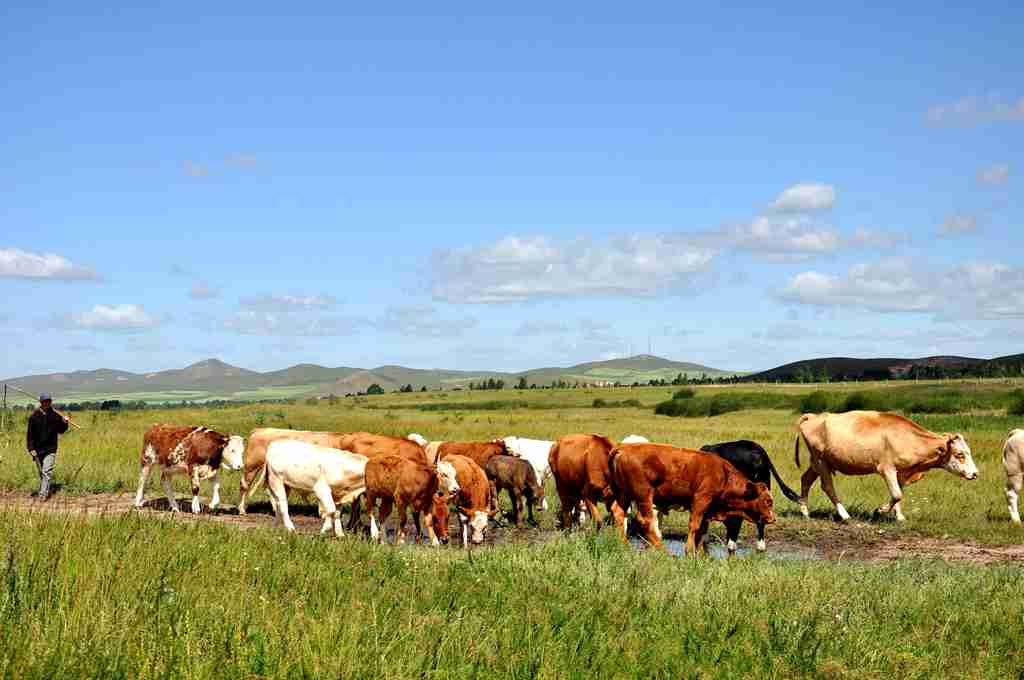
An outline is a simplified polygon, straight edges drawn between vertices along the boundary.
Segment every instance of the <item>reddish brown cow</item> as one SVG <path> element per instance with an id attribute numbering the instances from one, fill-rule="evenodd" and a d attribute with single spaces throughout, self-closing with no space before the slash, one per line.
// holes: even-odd
<path id="1" fill-rule="evenodd" d="M 775 519 L 770 491 L 764 483 L 752 483 L 730 463 L 714 454 L 659 444 L 629 444 L 616 447 L 610 454 L 610 469 L 619 504 L 624 513 L 634 501 L 638 506 L 637 516 L 648 542 L 664 550 L 656 511 L 664 514 L 679 508 L 691 510 L 687 541 L 687 554 L 693 556 L 703 549 L 703 539 L 710 521 L 724 521 L 726 517 L 740 516 L 752 522 L 774 523 Z M 626 536 L 626 520 L 621 525 L 624 540 Z"/>
<path id="2" fill-rule="evenodd" d="M 397 545 L 405 542 L 406 507 L 416 512 L 427 513 L 427 528 L 432 544 L 437 545 L 439 541 L 435 533 L 434 496 L 445 498 L 448 494 L 441 488 L 441 474 L 437 466 L 416 462 L 395 454 L 389 454 L 370 459 L 366 465 L 366 508 L 370 518 L 371 538 L 386 543 L 387 533 L 385 523 L 394 504 L 397 510 L 399 523 L 395 541 Z M 378 512 L 376 505 L 378 498 L 382 502 Z M 379 517 L 379 531 L 375 510 Z"/>
<path id="3" fill-rule="evenodd" d="M 415 441 L 400 437 L 381 435 L 363 432 L 341 434 L 338 439 L 338 445 L 334 447 L 371 458 L 387 455 L 397 455 L 416 462 L 427 462 L 423 447 Z"/>
<path id="4" fill-rule="evenodd" d="M 486 468 L 487 460 L 496 455 L 509 455 L 508 450 L 504 442 L 500 440 L 490 441 L 456 442 L 448 441 L 441 443 L 438 447 L 438 455 L 440 460 L 449 455 L 460 455 L 471 459 L 482 469 Z"/>
<path id="5" fill-rule="evenodd" d="M 459 488 L 458 492 L 450 497 L 450 501 L 455 505 L 459 517 L 463 548 L 467 547 L 470 541 L 475 544 L 483 543 L 489 519 L 496 513 L 496 500 L 492 498 L 492 488 L 483 469 L 468 457 L 452 454 L 444 458 L 443 462 L 449 463 L 454 467 Z M 435 505 L 439 505 L 434 514 L 438 521 L 434 526 L 440 538 L 448 538 L 448 498 L 435 496 Z"/>
<path id="6" fill-rule="evenodd" d="M 240 435 L 225 435 L 203 427 L 182 427 L 160 424 L 151 427 L 145 432 L 141 460 L 141 472 L 135 503 L 136 507 L 143 507 L 144 488 L 154 465 L 161 467 L 161 482 L 173 512 L 180 512 L 169 478 L 177 474 L 187 474 L 191 482 L 192 494 L 192 513 L 200 513 L 200 503 L 198 498 L 200 481 L 212 478 L 213 489 L 210 508 L 214 510 L 219 504 L 219 471 L 221 467 L 231 470 L 241 469 L 243 463 L 244 441 Z"/>
<path id="7" fill-rule="evenodd" d="M 615 445 L 609 438 L 595 434 L 576 434 L 563 437 L 552 446 L 548 460 L 560 499 L 563 529 L 571 529 L 574 520 L 578 520 L 578 508 L 580 501 L 584 502 L 594 522 L 595 529 L 599 527 L 602 519 L 596 503 L 604 502 L 608 511 L 614 518 L 616 524 L 622 524 L 623 516 L 615 497 L 615 493 L 612 487 L 609 465 L 609 455 Z"/>

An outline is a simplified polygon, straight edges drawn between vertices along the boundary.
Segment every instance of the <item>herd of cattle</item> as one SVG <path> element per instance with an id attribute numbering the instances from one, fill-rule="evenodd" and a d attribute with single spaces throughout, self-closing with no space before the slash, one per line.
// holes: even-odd
<path id="1" fill-rule="evenodd" d="M 394 508 L 398 514 L 395 543 L 404 543 L 408 510 L 421 538 L 421 516 L 432 544 L 447 542 L 450 506 L 457 510 L 463 546 L 483 543 L 491 519 L 498 513 L 498 494 L 504 489 L 511 499 L 511 521 L 522 527 L 524 509 L 532 523 L 534 509 L 545 510 L 544 481 L 552 476 L 560 499 L 561 524 L 567 529 L 590 518 L 597 527 L 602 523 L 600 503 L 625 538 L 632 506 L 643 537 L 654 546 L 662 547 L 658 517 L 678 508 L 690 511 L 687 554 L 699 553 L 710 521 L 722 521 L 726 525 L 729 553 L 734 552 L 743 519 L 756 524 L 758 550 L 765 550 L 764 526 L 776 521 L 770 487 L 773 476 L 783 494 L 808 516 L 807 495 L 817 478 L 843 521 L 850 517 L 833 488 L 833 472 L 849 475 L 879 474 L 885 481 L 891 499 L 878 510 L 902 520 L 903 488 L 937 467 L 972 481 L 979 474 L 963 435 L 934 433 L 899 415 L 870 411 L 806 414 L 798 418 L 795 454 L 798 469 L 801 439 L 810 453 L 810 466 L 802 475 L 799 495 L 783 482 L 764 448 L 747 440 L 707 445 L 698 450 L 654 443 L 634 434 L 617 443 L 597 434 L 570 434 L 554 442 L 512 437 L 478 442 L 429 441 L 415 433 L 404 438 L 360 432 L 342 433 L 263 428 L 254 430 L 247 441 L 200 427 L 153 426 L 145 433 L 136 506 L 143 506 L 145 486 L 153 466 L 160 467 L 162 484 L 172 510 L 179 510 L 168 478 L 186 473 L 191 481 L 193 513 L 200 512 L 199 482 L 212 480 L 211 509 L 219 506 L 220 469 L 242 470 L 238 512 L 243 515 L 252 493 L 265 481 L 275 515 L 289 531 L 295 530 L 288 511 L 288 491 L 315 496 L 323 523 L 321 531 L 343 535 L 340 506 L 350 505 L 349 530 L 359 527 L 361 506 L 367 510 L 371 538 L 387 541 L 385 522 Z M 1024 480 L 1024 430 L 1013 430 L 1005 444 L 1003 460 L 1007 475 L 1006 495 L 1012 521 L 1019 523 L 1018 499 Z"/>

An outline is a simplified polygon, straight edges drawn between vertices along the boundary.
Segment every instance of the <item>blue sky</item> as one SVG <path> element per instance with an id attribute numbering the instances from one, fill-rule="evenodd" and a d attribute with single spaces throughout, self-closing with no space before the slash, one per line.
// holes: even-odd
<path id="1" fill-rule="evenodd" d="M 518 13 L 484 14 L 478 4 L 446 5 L 446 13 L 350 14 L 326 5 L 270 15 L 247 3 L 180 3 L 163 9 L 5 6 L 0 34 L 4 94 L 0 102 L 0 309 L 0 376 L 112 366 L 137 371 L 176 367 L 211 356 L 262 371 L 305 361 L 329 365 L 523 369 L 646 352 L 728 369 L 753 370 L 815 355 L 914 356 L 942 353 L 993 356 L 1024 351 L 1024 250 L 1018 246 L 1024 218 L 1024 8 L 1011 2 L 950 9 L 931 4 L 865 7 L 848 14 L 820 6 L 698 8 L 666 5 L 517 4 Z"/>

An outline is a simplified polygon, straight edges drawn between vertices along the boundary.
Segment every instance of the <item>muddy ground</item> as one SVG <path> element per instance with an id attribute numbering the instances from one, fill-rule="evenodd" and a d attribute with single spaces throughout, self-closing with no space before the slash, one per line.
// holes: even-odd
<path id="1" fill-rule="evenodd" d="M 777 527 L 768 527 L 768 557 L 780 559 L 816 559 L 884 562 L 908 557 L 931 558 L 978 564 L 1024 563 L 1024 545 L 985 545 L 933 537 L 895 536 L 883 526 L 855 521 L 848 524 L 812 519 L 813 525 L 801 527 L 796 521 Z M 183 522 L 211 521 L 243 529 L 274 527 L 275 521 L 269 502 L 250 503 L 248 515 L 239 516 L 234 506 L 223 506 L 212 512 L 204 505 L 201 515 L 191 515 L 190 499 L 178 498 L 183 513 L 171 513 L 166 499 L 149 499 L 142 511 L 134 508 L 134 494 L 126 493 L 70 496 L 59 493 L 44 503 L 21 491 L 0 492 L 0 509 L 15 509 L 39 512 L 97 515 L 113 515 L 136 512 L 155 517 L 173 518 Z M 558 530 L 529 527 L 518 529 L 504 521 L 489 531 L 487 543 L 493 545 L 509 543 L 541 543 L 561 535 Z M 296 504 L 289 507 L 298 533 L 317 534 L 321 524 L 315 506 Z M 670 553 L 681 554 L 686 535 L 666 531 L 664 537 Z M 710 537 L 709 552 L 714 556 L 725 556 L 724 548 L 717 537 Z M 450 534 L 454 542 L 459 535 L 458 523 L 453 513 Z M 740 557 L 752 555 L 748 538 L 739 552 Z M 632 542 L 642 550 L 644 542 L 635 537 Z M 395 518 L 393 514 L 388 523 L 393 535 Z"/>

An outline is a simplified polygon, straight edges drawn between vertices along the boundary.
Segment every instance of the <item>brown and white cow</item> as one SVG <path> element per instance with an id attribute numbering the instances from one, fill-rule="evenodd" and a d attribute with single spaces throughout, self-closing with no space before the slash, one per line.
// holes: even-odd
<path id="1" fill-rule="evenodd" d="M 455 468 L 459 491 L 450 498 L 458 513 L 463 547 L 468 547 L 469 543 L 480 544 L 484 541 L 489 519 L 496 513 L 496 503 L 492 498 L 492 487 L 483 469 L 468 457 L 453 454 L 445 457 L 443 462 L 449 463 Z M 443 505 L 444 509 L 439 509 L 434 515 L 439 521 L 435 526 L 438 535 L 447 535 L 447 499 L 435 497 L 435 502 Z"/>
<path id="2" fill-rule="evenodd" d="M 812 485 L 820 475 L 822 488 L 833 503 L 841 519 L 845 521 L 851 517 L 835 493 L 832 476 L 834 471 L 849 475 L 880 474 L 886 482 L 890 495 L 890 502 L 878 508 L 881 513 L 894 512 L 898 521 L 906 520 L 901 508 L 903 487 L 917 481 L 930 469 L 941 468 L 969 480 L 977 479 L 978 471 L 965 438 L 960 434 L 934 433 L 899 415 L 874 411 L 852 411 L 845 413 L 804 414 L 799 418 L 795 449 L 796 464 L 799 469 L 799 448 L 801 437 L 810 452 L 810 466 L 801 479 L 800 507 L 803 515 L 808 516 L 807 497 Z"/>
<path id="3" fill-rule="evenodd" d="M 689 509 L 690 515 L 687 542 L 687 555 L 694 556 L 703 549 L 703 540 L 710 522 L 738 516 L 753 522 L 774 523 L 775 519 L 771 494 L 765 484 L 751 482 L 729 462 L 713 454 L 661 444 L 619 444 L 609 455 L 612 480 L 617 492 L 617 502 L 625 514 L 634 502 L 638 507 L 637 517 L 646 538 L 653 545 L 664 550 L 657 513 L 666 514 L 673 509 Z M 623 539 L 627 533 L 627 523 L 624 519 L 621 523 Z"/>
<path id="4" fill-rule="evenodd" d="M 596 503 L 603 502 L 617 524 L 621 523 L 623 518 L 612 487 L 608 456 L 616 444 L 606 437 L 594 434 L 573 434 L 561 438 L 552 446 L 549 455 L 549 463 L 561 504 L 562 525 L 567 531 L 580 516 L 579 506 L 582 501 L 594 521 L 595 529 L 599 527 L 602 519 Z"/>
<path id="5" fill-rule="evenodd" d="M 409 459 L 396 454 L 388 454 L 369 459 L 365 468 L 365 501 L 370 520 L 371 539 L 386 543 L 387 533 L 385 523 L 394 504 L 398 514 L 399 524 L 395 541 L 397 545 L 405 542 L 406 508 L 419 513 L 427 513 L 427 527 L 431 542 L 436 546 L 439 542 L 434 529 L 434 496 L 446 497 L 460 489 L 455 481 L 456 473 L 451 463 L 441 462 L 435 466 Z M 451 479 L 450 484 L 445 488 L 444 479 Z M 382 501 L 378 511 L 377 504 L 378 500 Z"/>
<path id="6" fill-rule="evenodd" d="M 220 489 L 219 471 L 223 467 L 229 470 L 236 470 L 242 468 L 245 445 L 244 439 L 237 435 L 225 435 L 204 427 L 187 427 L 160 424 L 151 426 L 145 433 L 141 457 L 141 469 L 135 507 L 142 507 L 144 503 L 144 489 L 153 467 L 158 465 L 161 469 L 161 482 L 173 512 L 180 512 L 170 481 L 171 477 L 178 474 L 187 474 L 191 482 L 192 498 L 192 512 L 198 514 L 200 510 L 199 494 L 200 482 L 206 479 L 212 479 L 212 495 L 209 507 L 214 510 L 220 503 Z"/>
<path id="7" fill-rule="evenodd" d="M 240 495 L 238 505 L 238 511 L 240 515 L 246 514 L 246 505 L 249 498 L 264 479 L 267 450 L 273 442 L 282 440 L 299 441 L 340 450 L 339 440 L 343 433 L 294 430 L 279 428 L 257 428 L 251 434 L 245 451 L 243 472 L 240 482 Z"/>

